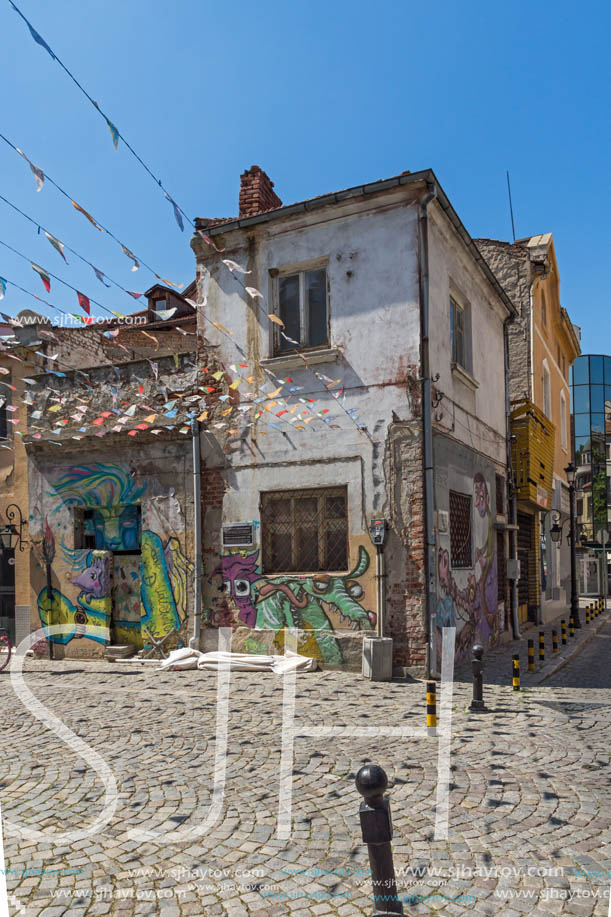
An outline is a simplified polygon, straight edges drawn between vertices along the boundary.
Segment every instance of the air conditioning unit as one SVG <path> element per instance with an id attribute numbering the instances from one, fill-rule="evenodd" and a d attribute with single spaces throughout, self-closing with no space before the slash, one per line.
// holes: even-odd
<path id="1" fill-rule="evenodd" d="M 449 530 L 449 511 L 438 510 L 436 516 L 437 514 L 437 522 L 436 526 L 438 533 L 443 534 L 447 534 Z"/>
<path id="2" fill-rule="evenodd" d="M 227 548 L 236 547 L 250 547 L 254 546 L 255 540 L 255 527 L 253 521 L 248 523 L 228 524 L 222 526 L 222 545 Z"/>

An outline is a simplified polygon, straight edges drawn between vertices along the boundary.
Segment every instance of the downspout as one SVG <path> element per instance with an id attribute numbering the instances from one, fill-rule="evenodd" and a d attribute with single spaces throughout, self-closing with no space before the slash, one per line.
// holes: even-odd
<path id="1" fill-rule="evenodd" d="M 191 424 L 192 438 L 193 480 L 194 524 L 194 567 L 195 571 L 194 588 L 194 605 L 193 614 L 194 618 L 193 635 L 189 642 L 190 647 L 199 650 L 201 626 L 202 582 L 202 568 L 201 564 L 202 548 L 201 503 L 201 458 L 200 445 L 199 422 L 195 420 Z"/>
<path id="2" fill-rule="evenodd" d="M 510 550 L 511 558 L 517 560 L 518 556 L 517 517 L 517 496 L 513 474 L 513 469 L 511 445 L 510 400 L 510 361 L 508 331 L 509 324 L 514 320 L 515 316 L 510 316 L 503 323 L 504 335 L 505 388 L 506 432 L 506 454 L 510 511 L 509 515 L 511 527 L 510 536 L 511 541 Z M 518 580 L 514 577 L 511 581 L 510 602 L 512 629 L 514 639 L 522 639 L 519 629 L 518 608 Z"/>
<path id="3" fill-rule="evenodd" d="M 426 677 L 430 679 L 433 655 L 432 649 L 432 617 L 436 601 L 435 576 L 434 489 L 431 377 L 429 346 L 429 260 L 428 237 L 428 205 L 437 195 L 436 185 L 431 182 L 427 193 L 420 202 L 419 225 L 420 235 L 419 256 L 420 260 L 421 308 L 421 369 L 422 391 L 423 445 L 425 524 L 426 551 L 425 556 L 426 598 L 425 616 L 426 658 Z"/>

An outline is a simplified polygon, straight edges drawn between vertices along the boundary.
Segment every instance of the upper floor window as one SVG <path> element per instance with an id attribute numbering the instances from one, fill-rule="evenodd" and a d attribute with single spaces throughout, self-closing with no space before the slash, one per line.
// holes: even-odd
<path id="1" fill-rule="evenodd" d="M 466 370 L 471 372 L 470 360 L 469 333 L 469 321 L 468 306 L 457 301 L 456 297 L 450 296 L 450 331 L 451 353 L 451 361 Z"/>
<path id="2" fill-rule="evenodd" d="M 327 270 L 324 265 L 315 268 L 292 273 L 279 273 L 276 279 L 276 312 L 284 324 L 284 328 L 275 327 L 275 351 L 279 353 L 293 349 L 297 346 L 301 348 L 311 348 L 329 345 L 329 328 L 327 278 Z"/>
<path id="3" fill-rule="evenodd" d="M 543 409 L 545 414 L 550 420 L 552 419 L 551 396 L 551 386 L 549 369 L 545 360 L 543 364 L 542 375 L 543 401 Z"/>
<path id="4" fill-rule="evenodd" d="M 451 566 L 455 568 L 469 568 L 473 566 L 472 553 L 472 528 L 471 524 L 472 508 L 472 501 L 471 496 L 450 490 L 449 495 L 450 527 L 450 544 Z"/>
<path id="5" fill-rule="evenodd" d="M 560 395 L 561 430 L 561 443 L 563 448 L 567 449 L 567 408 L 566 397 L 563 391 Z"/>
<path id="6" fill-rule="evenodd" d="M 0 395 L 0 440 L 4 440 L 9 438 L 10 434 L 9 435 L 8 418 L 7 405 L 9 401 L 8 390 Z"/>
<path id="7" fill-rule="evenodd" d="M 547 324 L 547 315 L 546 302 L 545 295 L 543 291 L 541 291 L 541 320 L 543 325 L 546 326 Z"/>

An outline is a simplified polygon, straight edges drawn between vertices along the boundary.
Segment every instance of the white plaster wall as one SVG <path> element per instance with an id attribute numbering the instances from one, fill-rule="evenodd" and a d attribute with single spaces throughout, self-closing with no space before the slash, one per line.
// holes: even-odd
<path id="1" fill-rule="evenodd" d="M 503 332 L 504 310 L 498 299 L 498 295 L 475 263 L 462 242 L 436 206 L 430 208 L 429 231 L 430 275 L 430 354 L 432 374 L 440 373 L 437 388 L 447 396 L 441 403 L 443 414 L 440 427 L 446 430 L 454 424 L 453 437 L 504 465 L 506 460 L 505 443 L 505 386 Z M 472 374 L 479 385 L 474 392 L 451 369 L 450 328 L 450 291 L 452 283 L 471 307 Z"/>

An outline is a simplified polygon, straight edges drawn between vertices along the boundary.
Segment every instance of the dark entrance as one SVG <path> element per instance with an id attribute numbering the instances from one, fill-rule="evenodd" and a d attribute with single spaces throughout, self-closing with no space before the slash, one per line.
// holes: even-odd
<path id="1" fill-rule="evenodd" d="M 0 553 L 0 628 L 7 629 L 12 643 L 15 643 L 15 561 L 13 549 L 1 548 Z"/>

